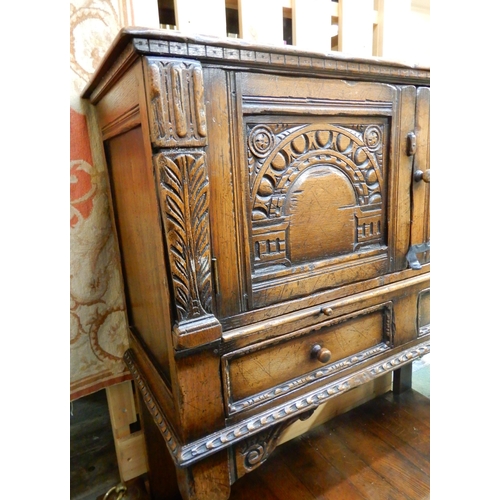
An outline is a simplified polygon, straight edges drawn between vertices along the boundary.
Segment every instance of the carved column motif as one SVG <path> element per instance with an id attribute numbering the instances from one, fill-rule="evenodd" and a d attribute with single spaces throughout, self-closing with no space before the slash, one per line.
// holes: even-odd
<path id="1" fill-rule="evenodd" d="M 207 144 L 207 136 L 202 67 L 197 61 L 170 60 L 155 58 L 146 58 L 149 80 L 147 84 L 149 103 L 150 136 L 153 147 L 158 151 L 154 156 L 156 175 L 168 250 L 168 255 L 178 322 L 174 329 L 176 347 L 192 347 L 220 338 L 220 324 L 212 314 L 212 292 L 209 211 L 209 187 L 205 148 Z M 183 342 L 178 339 L 189 334 L 195 334 L 191 341 Z"/>
<path id="2" fill-rule="evenodd" d="M 202 70 L 201 63 L 194 61 L 170 60 L 155 58 L 147 58 L 149 82 L 147 88 L 149 94 L 150 108 L 149 116 L 151 140 L 154 147 L 201 147 L 207 144 L 206 137 L 207 133 Z"/>

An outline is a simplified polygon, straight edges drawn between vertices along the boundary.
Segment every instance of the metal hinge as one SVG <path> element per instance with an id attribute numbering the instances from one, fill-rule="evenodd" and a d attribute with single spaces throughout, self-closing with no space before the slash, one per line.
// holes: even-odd
<path id="1" fill-rule="evenodd" d="M 411 269 L 416 270 L 421 270 L 422 266 L 417 257 L 417 254 L 420 253 L 426 252 L 430 250 L 430 241 L 428 241 L 423 243 L 410 246 L 406 256 L 406 259 Z"/>
<path id="2" fill-rule="evenodd" d="M 415 155 L 417 146 L 416 145 L 416 136 L 414 132 L 414 131 L 408 133 L 407 138 L 407 155 L 410 156 Z"/>
<path id="3" fill-rule="evenodd" d="M 218 265 L 216 257 L 211 259 L 212 263 L 212 274 L 213 276 L 215 293 L 218 295 L 220 292 L 220 285 L 219 280 Z"/>

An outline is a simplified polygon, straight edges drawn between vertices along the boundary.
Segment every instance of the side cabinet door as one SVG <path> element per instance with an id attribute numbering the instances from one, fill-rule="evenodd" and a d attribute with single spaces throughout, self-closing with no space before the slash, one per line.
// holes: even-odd
<path id="1" fill-rule="evenodd" d="M 411 238 L 408 259 L 410 267 L 417 269 L 421 266 L 430 262 L 430 88 L 422 87 L 417 90 L 415 136 L 415 151 L 413 165 L 412 196 L 412 217 Z"/>

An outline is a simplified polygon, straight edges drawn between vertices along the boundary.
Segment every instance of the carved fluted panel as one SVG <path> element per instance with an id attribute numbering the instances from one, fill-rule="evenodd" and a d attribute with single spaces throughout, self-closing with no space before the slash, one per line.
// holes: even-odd
<path id="1" fill-rule="evenodd" d="M 147 57 L 148 73 L 147 91 L 150 103 L 150 133 L 153 146 L 158 147 L 201 147 L 206 145 L 206 137 L 207 133 L 202 68 L 200 62 L 178 60 L 172 61 Z"/>
<path id="2" fill-rule="evenodd" d="M 163 212 L 163 216 L 168 248 L 168 253 L 175 297 L 175 303 L 179 321 L 191 320 L 211 313 L 212 306 L 211 258 L 208 209 L 209 203 L 208 178 L 204 152 L 191 152 L 172 154 L 162 152 L 155 156 L 156 171 Z"/>

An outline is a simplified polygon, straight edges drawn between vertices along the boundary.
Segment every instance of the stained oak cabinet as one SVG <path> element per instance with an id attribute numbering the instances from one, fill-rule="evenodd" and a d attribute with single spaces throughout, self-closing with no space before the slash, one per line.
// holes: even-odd
<path id="1" fill-rule="evenodd" d="M 295 420 L 309 417 L 320 404 L 374 378 L 396 369 L 395 385 L 408 385 L 411 361 L 430 351 L 429 70 L 376 59 L 351 59 L 337 53 L 315 54 L 288 47 L 255 46 L 239 41 L 186 36 L 175 32 L 126 29 L 119 34 L 83 94 L 91 103 L 107 160 L 113 218 L 120 250 L 130 341 L 125 360 L 142 394 L 153 498 L 165 497 L 166 471 L 170 469 L 184 498 L 228 498 L 231 484 L 266 460 L 283 430 Z"/>

